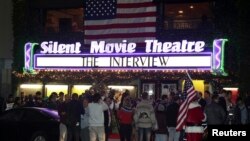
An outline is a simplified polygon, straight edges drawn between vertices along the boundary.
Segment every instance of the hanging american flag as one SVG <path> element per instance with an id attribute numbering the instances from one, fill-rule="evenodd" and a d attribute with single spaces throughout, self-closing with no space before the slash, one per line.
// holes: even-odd
<path id="1" fill-rule="evenodd" d="M 127 42 L 132 42 L 137 43 L 137 46 L 143 45 L 145 39 L 155 39 L 156 29 L 156 6 L 153 2 L 153 0 L 85 0 L 85 7 L 84 31 L 85 35 L 84 38 L 85 44 L 89 45 L 91 41 L 105 41 L 111 43 L 122 42 L 123 40 L 127 40 Z"/>
<path id="2" fill-rule="evenodd" d="M 186 77 L 185 80 L 184 85 L 184 89 L 183 93 L 186 94 L 186 98 L 181 105 L 179 109 L 178 115 L 177 122 L 176 130 L 178 131 L 182 130 L 184 126 L 186 123 L 186 118 L 189 104 L 193 101 L 196 96 L 196 92 L 194 88 L 193 84 L 190 78 L 191 77 Z"/>

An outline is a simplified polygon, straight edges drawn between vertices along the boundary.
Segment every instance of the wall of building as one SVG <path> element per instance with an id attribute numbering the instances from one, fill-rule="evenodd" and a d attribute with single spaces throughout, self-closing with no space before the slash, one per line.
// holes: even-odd
<path id="1" fill-rule="evenodd" d="M 12 73 L 11 67 L 12 63 L 12 59 L 0 59 L 0 83 L 1 81 L 0 90 L 0 96 L 4 97 L 6 98 L 10 93 L 11 95 L 11 71 Z"/>
<path id="2" fill-rule="evenodd" d="M 12 22 L 11 17 L 12 19 L 12 1 L 10 0 L 3 0 L 5 1 L 0 1 L 0 17 L 1 21 L 0 32 L 0 75 L 0 96 L 7 97 L 8 93 L 9 95 L 11 91 L 11 71 L 12 57 L 13 39 Z"/>

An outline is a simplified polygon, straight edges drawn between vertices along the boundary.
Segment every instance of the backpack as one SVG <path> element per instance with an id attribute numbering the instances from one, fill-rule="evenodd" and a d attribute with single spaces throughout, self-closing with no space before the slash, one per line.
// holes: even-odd
<path id="1" fill-rule="evenodd" d="M 145 108 L 140 108 L 140 110 L 138 112 L 138 122 L 141 123 L 147 123 L 151 122 L 151 112 L 149 108 L 147 108 L 143 107 Z"/>
<path id="2" fill-rule="evenodd" d="M 167 111 L 167 107 L 165 103 L 158 103 L 155 108 L 155 111 L 158 112 L 166 112 Z"/>

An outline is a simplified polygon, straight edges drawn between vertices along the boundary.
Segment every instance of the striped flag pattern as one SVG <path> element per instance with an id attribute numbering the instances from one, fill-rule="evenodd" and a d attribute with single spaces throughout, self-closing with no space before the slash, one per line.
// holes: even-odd
<path id="1" fill-rule="evenodd" d="M 186 77 L 184 84 L 184 93 L 186 94 L 186 98 L 181 105 L 179 109 L 176 128 L 177 131 L 181 131 L 186 123 L 186 120 L 188 108 L 189 104 L 193 101 L 196 96 L 196 92 L 194 88 L 193 84 L 190 78 L 188 77 Z"/>
<path id="2" fill-rule="evenodd" d="M 84 40 L 85 44 L 89 45 L 91 41 L 105 41 L 111 43 L 122 42 L 123 40 L 127 40 L 127 42 L 133 42 L 138 44 L 136 46 L 145 45 L 144 41 L 147 39 L 155 39 L 156 33 L 156 6 L 153 2 L 153 0 L 85 0 L 84 29 Z"/>

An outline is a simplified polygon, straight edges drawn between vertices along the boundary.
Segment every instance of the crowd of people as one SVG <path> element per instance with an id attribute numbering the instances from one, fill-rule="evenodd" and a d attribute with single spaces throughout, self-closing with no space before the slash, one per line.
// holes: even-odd
<path id="1" fill-rule="evenodd" d="M 5 104 L 3 99 L 0 100 L 1 104 L 1 112 L 12 108 L 25 107 L 44 107 L 57 110 L 60 117 L 60 141 L 78 141 L 82 140 L 91 141 L 107 141 L 115 125 L 118 129 L 121 141 L 130 141 L 134 140 L 143 141 L 179 141 L 184 138 L 181 131 L 176 130 L 177 121 L 179 109 L 182 101 L 181 97 L 172 92 L 168 95 L 164 95 L 159 99 L 155 100 L 149 99 L 149 96 L 147 92 L 143 92 L 140 96 L 140 98 L 135 98 L 130 95 L 129 91 L 124 92 L 120 101 L 115 100 L 113 95 L 108 95 L 104 92 L 94 92 L 87 90 L 84 94 L 80 95 L 74 93 L 70 95 L 59 92 L 61 93 L 52 92 L 48 99 L 43 99 L 41 92 L 36 92 L 35 95 L 30 95 L 26 96 L 22 92 L 19 97 L 14 97 L 10 95 Z M 198 110 L 201 111 L 201 115 L 198 123 L 187 122 L 186 129 L 186 133 L 195 126 L 201 126 L 203 121 L 208 125 L 241 124 L 250 124 L 250 95 L 248 95 L 244 102 L 241 97 L 238 97 L 236 103 L 232 102 L 232 92 L 223 90 L 219 94 L 215 92 L 212 95 L 208 90 L 203 93 L 197 91 L 197 98 L 195 98 L 195 103 L 189 105 L 189 110 L 187 116 L 187 120 L 197 119 L 198 115 Z M 194 110 L 197 106 L 200 109 Z"/>

